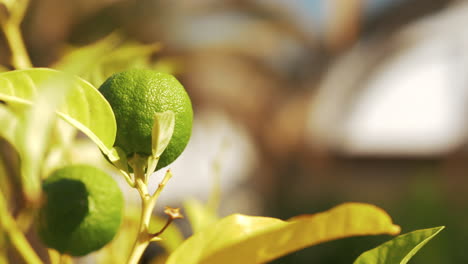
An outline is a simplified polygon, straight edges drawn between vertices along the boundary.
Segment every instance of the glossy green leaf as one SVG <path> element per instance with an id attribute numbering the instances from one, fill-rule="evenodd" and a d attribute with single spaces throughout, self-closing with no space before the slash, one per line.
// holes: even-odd
<path id="1" fill-rule="evenodd" d="M 400 230 L 399 226 L 394 225 L 386 212 L 373 205 L 357 203 L 345 203 L 322 213 L 299 216 L 286 221 L 267 217 L 255 217 L 236 214 L 227 217 L 189 238 L 169 257 L 167 264 L 183 263 L 187 264 L 204 263 L 202 264 L 217 263 L 229 264 L 234 263 L 263 263 L 295 251 L 324 242 L 336 239 L 354 236 L 385 234 L 398 234 Z"/>
<path id="2" fill-rule="evenodd" d="M 446 227 L 442 226 L 433 228 L 418 230 L 405 234 L 399 236 L 375 248 L 365 252 L 358 257 L 354 263 L 355 264 L 405 264 L 428 242 Z"/>
<path id="3" fill-rule="evenodd" d="M 114 143 L 116 131 L 116 122 L 111 107 L 101 94 L 90 84 L 82 79 L 55 70 L 42 68 L 37 68 L 33 69 L 21 70 L 0 73 L 0 99 L 10 104 L 27 105 L 32 105 L 37 96 L 48 86 L 47 82 L 60 79 L 63 84 L 71 87 L 69 90 L 64 103 L 57 110 L 57 114 L 66 121 L 81 131 L 97 144 L 100 149 L 106 154 L 108 154 Z"/>

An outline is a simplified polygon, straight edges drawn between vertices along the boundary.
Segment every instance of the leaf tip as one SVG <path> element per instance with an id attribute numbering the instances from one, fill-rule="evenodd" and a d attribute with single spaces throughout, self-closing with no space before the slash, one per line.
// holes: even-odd
<path id="1" fill-rule="evenodd" d="M 392 225 L 392 228 L 391 226 L 389 234 L 392 235 L 397 235 L 401 233 L 401 227 L 398 225 Z"/>

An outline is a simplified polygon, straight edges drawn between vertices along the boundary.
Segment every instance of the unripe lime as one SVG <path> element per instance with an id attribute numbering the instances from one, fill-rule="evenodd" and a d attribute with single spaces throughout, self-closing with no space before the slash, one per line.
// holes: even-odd
<path id="1" fill-rule="evenodd" d="M 82 256 L 99 249 L 111 241 L 119 229 L 122 217 L 123 197 L 120 189 L 115 181 L 106 173 L 96 168 L 86 165 L 74 165 L 61 168 L 53 172 L 43 183 L 43 190 L 45 194 L 45 203 L 39 213 L 38 233 L 44 244 L 64 254 L 75 256 Z"/>
<path id="2" fill-rule="evenodd" d="M 169 110 L 175 114 L 175 121 L 174 132 L 170 142 L 160 158 L 157 169 L 167 166 L 175 160 L 184 150 L 189 140 L 191 134 L 193 115 L 192 107 L 190 99 L 184 88 L 176 78 L 169 74 L 140 69 L 134 69 L 112 75 L 101 86 L 99 90 L 109 102 L 115 114 L 117 125 L 117 131 L 116 140 L 114 145 L 120 147 L 129 157 L 135 153 L 146 155 L 151 155 L 152 139 L 152 130 L 155 113 L 162 112 Z"/>

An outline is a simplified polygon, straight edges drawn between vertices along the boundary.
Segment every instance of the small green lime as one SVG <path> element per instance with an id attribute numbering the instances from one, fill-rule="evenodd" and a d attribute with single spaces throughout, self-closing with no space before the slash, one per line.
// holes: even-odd
<path id="1" fill-rule="evenodd" d="M 86 165 L 72 165 L 55 170 L 43 183 L 43 189 L 46 199 L 44 206 L 40 209 L 39 216 L 38 233 L 44 244 L 64 254 L 75 256 L 82 256 L 101 248 L 113 239 L 119 228 L 122 219 L 123 197 L 120 189 L 116 182 L 106 173 L 96 168 Z"/>
<path id="2" fill-rule="evenodd" d="M 184 88 L 174 76 L 164 73 L 141 69 L 134 69 L 115 74 L 110 77 L 103 83 L 99 89 L 110 104 L 115 114 L 117 125 L 117 131 L 116 140 L 114 145 L 123 149 L 127 156 L 131 156 L 135 153 L 146 155 L 151 155 L 151 137 L 155 113 L 171 110 L 175 115 L 175 123 L 174 132 L 170 142 L 160 158 L 157 168 L 157 170 L 170 164 L 182 153 L 186 146 L 191 135 L 193 112 L 190 99 Z"/>

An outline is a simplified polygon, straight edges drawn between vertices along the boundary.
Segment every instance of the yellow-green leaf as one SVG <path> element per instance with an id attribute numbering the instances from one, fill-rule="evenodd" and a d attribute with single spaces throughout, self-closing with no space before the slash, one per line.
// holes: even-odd
<path id="1" fill-rule="evenodd" d="M 114 33 L 99 41 L 86 46 L 70 49 L 53 68 L 61 70 L 80 62 L 85 58 L 93 57 L 94 63 L 88 67 L 77 73 L 81 77 L 87 80 L 92 84 L 98 87 L 112 74 L 126 70 L 130 68 L 150 68 L 150 61 L 151 55 L 160 49 L 162 45 L 155 43 L 149 44 L 145 44 L 129 41 L 124 41 L 121 35 Z"/>
<path id="2" fill-rule="evenodd" d="M 116 168 L 122 171 L 126 172 L 130 171 L 128 169 L 128 163 L 126 155 L 124 151 L 120 148 L 116 146 L 117 147 L 112 148 L 108 156 L 109 159 Z"/>
<path id="3" fill-rule="evenodd" d="M 5 5 L 8 11 L 10 11 L 11 7 L 12 8 L 16 1 L 14 0 L 0 0 L 0 3 Z"/>
<path id="4" fill-rule="evenodd" d="M 442 226 L 433 228 L 418 230 L 399 236 L 375 248 L 365 252 L 359 256 L 353 264 L 405 264 L 428 242 L 446 227 Z"/>
<path id="5" fill-rule="evenodd" d="M 217 215 L 214 209 L 208 206 L 203 204 L 199 201 L 194 199 L 190 199 L 184 202 L 185 215 L 186 214 L 191 226 L 192 232 L 196 233 L 204 229 L 213 225 L 219 220 Z"/>
<path id="6" fill-rule="evenodd" d="M 8 74 L 0 74 L 0 98 L 7 102 L 0 108 L 0 123 L 4 128 L 0 133 L 17 151 L 21 160 L 20 175 L 22 191 L 25 199 L 38 205 L 41 190 L 40 185 L 40 173 L 43 161 L 43 157 L 47 150 L 47 138 L 49 138 L 52 125 L 54 123 L 56 116 L 54 112 L 60 102 L 62 102 L 70 86 L 68 85 L 58 85 L 63 84 L 64 78 L 55 78 L 52 80 L 47 80 L 46 86 L 40 86 L 41 93 L 29 102 L 24 102 L 22 98 L 17 99 L 16 95 L 24 92 L 24 86 L 31 85 L 32 81 L 28 78 L 15 80 L 18 75 L 12 74 L 13 78 L 13 82 L 1 77 Z M 5 88 L 9 88 L 12 95 L 8 96 L 8 91 L 4 93 Z M 17 107 L 23 104 L 30 104 L 32 107 Z"/>
<path id="7" fill-rule="evenodd" d="M 116 122 L 110 105 L 98 91 L 89 83 L 73 75 L 46 68 L 32 68 L 30 69 L 0 73 L 0 101 L 5 102 L 4 108 L 9 110 L 0 112 L 1 126 L 5 127 L 5 131 L 0 132 L 1 136 L 5 137 L 16 149 L 21 159 L 21 180 L 23 193 L 28 201 L 39 202 L 40 189 L 40 173 L 43 165 L 44 157 L 47 153 L 48 143 L 53 125 L 57 115 L 81 131 L 94 141 L 105 154 L 109 153 L 115 139 L 116 129 Z"/>
<path id="8" fill-rule="evenodd" d="M 66 121 L 80 130 L 96 143 L 104 153 L 108 154 L 114 143 L 116 131 L 116 124 L 112 109 L 108 103 L 95 87 L 77 76 L 68 76 L 62 72 L 50 69 L 42 68 L 35 68 L 33 69 L 19 70 L 0 73 L 0 99 L 10 104 L 25 105 L 32 105 L 36 98 L 47 86 L 47 82 L 55 80 L 60 80 L 66 85 L 72 86 L 67 92 L 66 100 L 56 111 L 58 115 Z"/>
<path id="9" fill-rule="evenodd" d="M 152 130 L 152 155 L 157 158 L 163 153 L 170 141 L 174 132 L 175 116 L 174 112 L 169 110 L 162 113 L 156 113 L 154 117 L 154 122 Z"/>
<path id="10" fill-rule="evenodd" d="M 385 234 L 397 235 L 400 231 L 399 226 L 393 224 L 387 213 L 381 209 L 373 205 L 358 203 L 345 203 L 322 213 L 299 216 L 286 221 L 267 217 L 255 217 L 235 214 L 222 219 L 215 224 L 194 235 L 184 242 L 169 258 L 167 264 L 174 264 L 179 263 L 190 264 L 201 263 L 205 264 L 216 263 L 228 264 L 233 263 L 263 263 L 295 251 L 314 245 L 336 239 L 354 236 Z"/>
<path id="11" fill-rule="evenodd" d="M 0 123 L 2 127 L 0 131 L 0 137 L 4 138 L 6 140 L 12 145 L 16 147 L 16 132 L 18 128 L 18 125 L 19 121 L 16 115 L 11 111 L 7 108 L 1 105 L 0 106 Z"/>

